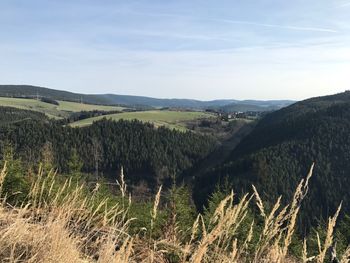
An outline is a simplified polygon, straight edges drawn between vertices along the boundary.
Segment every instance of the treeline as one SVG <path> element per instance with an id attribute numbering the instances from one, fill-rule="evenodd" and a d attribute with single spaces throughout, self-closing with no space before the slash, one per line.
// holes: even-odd
<path id="1" fill-rule="evenodd" d="M 268 115 L 257 125 L 253 132 L 244 139 L 232 153 L 228 160 L 205 175 L 196 180 L 194 193 L 198 204 L 213 190 L 212 186 L 219 182 L 231 185 L 236 191 L 241 192 L 251 191 L 251 185 L 253 184 L 260 189 L 264 189 L 263 197 L 273 203 L 281 194 L 288 200 L 293 196 L 293 190 L 301 179 L 307 172 L 313 162 L 315 162 L 315 174 L 310 183 L 310 192 L 303 205 L 302 219 L 305 225 L 315 225 L 316 219 L 329 217 L 343 200 L 344 212 L 350 213 L 350 175 L 350 104 L 347 92 L 342 95 L 332 97 L 318 98 L 299 103 L 290 107 Z"/>
<path id="2" fill-rule="evenodd" d="M 52 162 L 54 167 L 58 168 L 60 172 L 68 173 L 72 158 L 82 162 L 82 171 L 88 173 L 102 174 L 115 173 L 123 166 L 130 179 L 136 182 L 143 180 L 152 185 L 169 180 L 172 176 L 179 174 L 193 166 L 196 162 L 208 155 L 214 146 L 214 141 L 208 137 L 202 136 L 189 132 L 184 133 L 160 127 L 156 129 L 152 124 L 144 124 L 138 121 L 116 121 L 102 120 L 88 127 L 80 128 L 72 128 L 52 121 L 46 122 L 28 120 L 16 123 L 0 127 L 0 141 L 2 145 L 1 155 L 5 152 L 7 145 L 11 146 L 16 156 L 29 164 L 35 164 L 44 159 L 48 162 Z"/>
<path id="3" fill-rule="evenodd" d="M 68 117 L 59 121 L 59 123 L 64 124 L 66 124 L 74 122 L 81 120 L 90 118 L 95 117 L 108 115 L 113 114 L 122 113 L 123 111 L 114 110 L 112 111 L 92 110 L 94 111 L 85 111 L 75 112 L 71 113 Z"/>

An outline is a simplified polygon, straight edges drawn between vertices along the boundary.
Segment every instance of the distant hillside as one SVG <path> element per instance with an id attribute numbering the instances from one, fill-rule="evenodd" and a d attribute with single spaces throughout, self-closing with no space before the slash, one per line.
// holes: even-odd
<path id="1" fill-rule="evenodd" d="M 27 110 L 39 112 L 43 113 L 52 118 L 65 118 L 69 117 L 72 113 L 76 112 L 87 111 L 102 111 L 106 112 L 113 111 L 121 111 L 125 108 L 116 106 L 109 106 L 90 104 L 84 104 L 76 102 L 64 101 L 59 100 L 55 100 L 55 104 L 51 103 L 43 102 L 46 101 L 50 101 L 51 99 L 40 100 L 25 98 L 0 97 L 0 107 L 10 107 Z"/>
<path id="2" fill-rule="evenodd" d="M 248 100 L 244 100 L 242 101 L 236 101 L 226 105 L 218 107 L 216 107 L 216 109 L 224 112 L 235 112 L 240 111 L 245 112 L 250 111 L 257 112 L 261 112 L 274 111 L 290 105 L 294 103 L 294 101 L 286 100 L 276 100 L 266 101 Z"/>
<path id="3" fill-rule="evenodd" d="M 109 105 L 114 104 L 105 99 L 101 96 L 95 95 L 91 95 L 79 94 L 65 91 L 50 89 L 42 87 L 26 85 L 0 85 L 0 97 L 30 97 L 34 98 L 38 96 L 50 98 L 56 100 L 62 100 L 76 102 L 82 102 L 90 104 L 104 104 Z"/>
<path id="4" fill-rule="evenodd" d="M 246 112 L 250 111 L 255 112 L 260 112 L 271 111 L 279 109 L 280 108 L 274 107 L 270 107 L 272 106 L 266 107 L 257 105 L 247 104 L 237 103 L 233 103 L 228 105 L 227 105 L 217 108 L 219 110 L 223 112 L 229 113 L 230 112 Z"/>
<path id="5" fill-rule="evenodd" d="M 213 108 L 219 108 L 226 105 L 235 104 L 238 111 L 244 111 L 251 108 L 258 107 L 259 111 L 268 109 L 270 107 L 280 108 L 281 103 L 278 101 L 239 101 L 231 99 L 223 100 L 203 101 L 187 99 L 161 99 L 139 96 L 120 95 L 110 94 L 102 94 L 94 95 L 80 94 L 64 91 L 56 90 L 40 87 L 25 85 L 0 85 L 0 96 L 9 97 L 32 97 L 41 96 L 56 100 L 61 100 L 77 102 L 81 102 L 92 104 L 116 105 L 135 106 L 143 106 L 161 108 L 165 107 L 178 108 L 200 109 Z"/>
<path id="6" fill-rule="evenodd" d="M 198 200 L 203 200 L 206 195 L 213 190 L 215 184 L 228 178 L 237 192 L 251 191 L 251 184 L 256 185 L 258 189 L 265 189 L 264 198 L 272 202 L 281 194 L 287 199 L 292 197 L 292 193 L 297 184 L 307 173 L 312 163 L 316 163 L 314 176 L 310 184 L 310 193 L 304 204 L 306 213 L 310 216 L 304 218 L 304 222 L 311 223 L 312 219 L 321 215 L 325 217 L 332 213 L 342 200 L 346 212 L 350 213 L 350 95 L 350 91 L 332 96 L 314 98 L 300 102 L 267 115 L 259 122 L 255 128 L 235 149 L 224 163 L 196 179 L 194 192 Z"/>
<path id="7" fill-rule="evenodd" d="M 207 107 L 216 106 L 221 106 L 226 105 L 233 102 L 235 100 L 220 100 L 206 101 L 202 101 L 187 99 L 160 99 L 148 97 L 139 96 L 121 95 L 108 94 L 106 95 L 99 95 L 102 97 L 108 99 L 112 102 L 116 104 L 127 105 L 145 105 L 155 107 L 177 107 L 197 109 L 202 109 Z"/>

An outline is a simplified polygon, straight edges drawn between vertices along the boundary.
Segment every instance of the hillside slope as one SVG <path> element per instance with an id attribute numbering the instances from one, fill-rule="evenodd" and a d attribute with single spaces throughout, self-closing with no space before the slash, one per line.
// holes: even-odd
<path id="1" fill-rule="evenodd" d="M 124 109 L 123 107 L 113 106 L 109 106 L 90 104 L 84 104 L 75 102 L 58 100 L 58 105 L 53 104 L 44 102 L 39 100 L 26 98 L 18 98 L 0 97 L 0 107 L 11 107 L 19 109 L 34 111 L 38 112 L 43 113 L 52 118 L 66 118 L 71 114 L 75 112 L 86 111 L 120 111 Z"/>
<path id="2" fill-rule="evenodd" d="M 56 100 L 61 100 L 68 101 L 79 102 L 83 101 L 84 103 L 93 104 L 107 104 L 105 105 L 111 104 L 108 100 L 102 97 L 94 95 L 89 95 L 81 94 L 65 91 L 51 89 L 42 87 L 27 85 L 0 85 L 0 97 L 34 97 L 38 96 L 50 98 Z"/>
<path id="3" fill-rule="evenodd" d="M 220 110 L 224 112 L 235 112 L 240 111 L 245 112 L 249 111 L 262 112 L 272 111 L 280 109 L 288 106 L 294 103 L 294 101 L 288 100 L 274 100 L 266 101 L 248 100 L 245 100 L 241 101 L 236 101 L 232 103 L 219 107 Z"/>
<path id="4" fill-rule="evenodd" d="M 43 121 L 27 117 L 25 121 L 17 122 L 10 111 L 10 116 L 5 119 L 7 125 L 0 125 L 0 159 L 4 158 L 5 148 L 12 147 L 16 157 L 31 164 L 41 163 L 43 157 L 51 159 L 51 164 L 62 172 L 70 172 L 72 156 L 75 150 L 77 154 L 82 171 L 88 173 L 96 173 L 96 170 L 106 177 L 113 175 L 123 166 L 129 180 L 135 183 L 146 182 L 153 186 L 158 182 L 164 182 L 170 179 L 173 173 L 180 173 L 191 167 L 210 153 L 215 146 L 215 141 L 209 137 L 187 132 L 179 132 L 161 127 L 156 130 L 152 124 L 144 124 L 139 121 L 115 121 L 101 120 L 88 127 L 80 128 L 72 128 L 51 120 L 43 119 Z"/>
<path id="5" fill-rule="evenodd" d="M 142 106 L 162 108 L 162 107 L 181 108 L 199 109 L 212 108 L 219 108 L 226 105 L 234 104 L 243 105 L 243 108 L 239 107 L 236 107 L 238 111 L 245 111 L 245 109 L 250 107 L 254 109 L 255 105 L 260 110 L 270 110 L 271 105 L 280 108 L 281 101 L 243 101 L 241 102 L 233 99 L 221 100 L 204 101 L 189 99 L 162 99 L 140 96 L 121 95 L 109 94 L 81 94 L 58 90 L 55 90 L 41 87 L 26 85 L 0 85 L 0 97 L 21 97 L 26 96 L 31 97 L 42 96 L 57 100 L 61 100 L 77 102 L 83 101 L 84 103 L 93 104 L 115 105 L 138 106 Z M 282 101 L 282 105 L 289 105 L 293 101 Z"/>
<path id="6" fill-rule="evenodd" d="M 39 112 L 32 111 L 14 108 L 12 107 L 0 107 L 0 127 L 3 126 L 11 125 L 11 124 L 23 122 L 28 120 L 32 120 L 38 122 L 44 122 L 48 121 L 48 117 L 44 114 Z"/>
<path id="7" fill-rule="evenodd" d="M 206 195 L 213 190 L 214 185 L 226 177 L 238 192 L 251 190 L 251 184 L 255 185 L 260 189 L 265 189 L 264 197 L 271 202 L 281 195 L 288 199 L 292 197 L 292 191 L 300 180 L 305 176 L 312 163 L 315 162 L 315 174 L 311 182 L 310 193 L 304 204 L 306 213 L 309 217 L 303 219 L 310 224 L 313 218 L 321 216 L 329 216 L 343 199 L 344 211 L 350 212 L 350 129 L 350 91 L 332 96 L 321 97 L 310 99 L 269 114 L 261 120 L 253 131 L 238 145 L 225 162 L 203 176 L 196 178 L 195 190 L 196 200 L 203 200 Z"/>
<path id="8" fill-rule="evenodd" d="M 105 118 L 107 119 L 116 120 L 116 121 L 121 119 L 126 120 L 132 120 L 136 119 L 146 123 L 152 123 L 157 127 L 164 126 L 173 129 L 181 130 L 185 131 L 187 122 L 190 121 L 202 119 L 215 119 L 215 115 L 203 112 L 174 111 L 167 111 L 160 110 L 156 111 L 147 111 L 131 112 L 127 112 L 102 116 L 94 117 L 86 119 L 81 120 L 70 124 L 71 127 L 82 127 L 91 125 L 92 123 Z"/>

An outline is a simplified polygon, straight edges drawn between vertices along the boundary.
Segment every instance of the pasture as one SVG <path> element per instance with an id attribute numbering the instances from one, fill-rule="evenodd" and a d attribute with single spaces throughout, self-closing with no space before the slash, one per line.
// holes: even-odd
<path id="1" fill-rule="evenodd" d="M 82 120 L 75 122 L 70 125 L 73 127 L 81 127 L 90 125 L 94 122 L 105 118 L 113 120 L 121 120 L 119 119 L 128 120 L 132 120 L 136 119 L 145 122 L 153 123 L 157 127 L 161 126 L 165 126 L 172 129 L 182 130 L 183 131 L 187 130 L 186 126 L 186 122 L 194 120 L 212 118 L 216 117 L 212 114 L 203 112 L 194 112 L 196 111 L 189 112 L 185 111 L 153 110 L 151 111 L 127 112 L 123 113 L 113 114 L 102 116 L 95 117 Z"/>
<path id="2" fill-rule="evenodd" d="M 36 111 L 44 113 L 48 116 L 52 118 L 58 118 L 56 119 L 68 117 L 70 113 L 84 111 L 89 111 L 98 110 L 103 111 L 122 110 L 122 107 L 114 106 L 95 105 L 89 104 L 85 104 L 74 102 L 62 101 L 58 101 L 59 105 L 52 104 L 33 99 L 17 98 L 0 97 L 0 106 L 12 107 L 22 109 Z"/>

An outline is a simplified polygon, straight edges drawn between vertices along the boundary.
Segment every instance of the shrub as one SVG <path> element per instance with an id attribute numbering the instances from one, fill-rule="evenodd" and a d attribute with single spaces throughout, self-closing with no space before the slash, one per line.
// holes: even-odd
<path id="1" fill-rule="evenodd" d="M 59 105 L 59 102 L 50 98 L 44 97 L 40 98 L 40 99 L 42 102 L 51 104 L 55 105 Z"/>

